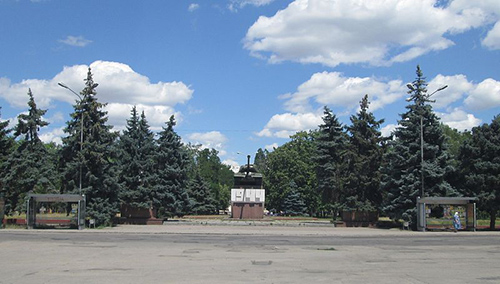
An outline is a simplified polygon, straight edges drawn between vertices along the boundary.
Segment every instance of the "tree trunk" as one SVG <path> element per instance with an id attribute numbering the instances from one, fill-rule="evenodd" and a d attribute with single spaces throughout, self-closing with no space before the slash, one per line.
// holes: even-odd
<path id="1" fill-rule="evenodd" d="M 496 216 L 497 211 L 495 210 L 491 210 L 490 213 L 490 230 L 495 230 L 495 226 Z"/>

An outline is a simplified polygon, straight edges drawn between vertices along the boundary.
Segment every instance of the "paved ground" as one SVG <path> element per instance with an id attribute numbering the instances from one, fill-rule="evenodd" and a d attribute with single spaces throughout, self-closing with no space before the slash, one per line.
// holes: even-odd
<path id="1" fill-rule="evenodd" d="M 328 226 L 255 226 L 242 223 L 238 226 L 169 224 L 161 226 L 122 226 L 99 230 L 0 230 L 0 283 L 500 283 L 500 233 L 496 232 L 415 232 L 359 228 L 336 228 Z"/>

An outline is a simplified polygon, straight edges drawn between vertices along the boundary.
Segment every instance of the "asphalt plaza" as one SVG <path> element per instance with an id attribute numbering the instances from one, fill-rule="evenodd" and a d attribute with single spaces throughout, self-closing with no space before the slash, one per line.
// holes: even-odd
<path id="1" fill-rule="evenodd" d="M 361 228 L 337 228 L 329 226 L 241 226 L 186 224 L 178 225 L 170 224 L 157 226 L 121 226 L 103 229 L 69 230 L 22 230 L 16 229 L 0 230 L 0 283 L 496 283 L 500 282 L 500 232 L 418 232 Z"/>

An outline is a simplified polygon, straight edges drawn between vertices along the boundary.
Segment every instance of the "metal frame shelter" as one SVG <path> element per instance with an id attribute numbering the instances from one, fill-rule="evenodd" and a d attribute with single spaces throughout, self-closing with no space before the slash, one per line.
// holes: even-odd
<path id="1" fill-rule="evenodd" d="M 79 231 L 85 227 L 85 214 L 86 202 L 85 195 L 71 194 L 29 194 L 27 202 L 27 228 L 31 229 L 35 228 L 36 224 L 36 202 L 57 202 L 74 203 L 78 203 L 78 212 L 77 223 Z"/>
<path id="2" fill-rule="evenodd" d="M 460 205 L 466 207 L 465 214 L 466 212 L 465 221 L 465 227 L 467 230 L 471 230 L 475 231 L 477 226 L 476 209 L 476 202 L 477 198 L 473 197 L 427 197 L 423 198 L 417 197 L 417 230 L 422 231 L 427 231 L 427 218 L 426 205 Z"/>

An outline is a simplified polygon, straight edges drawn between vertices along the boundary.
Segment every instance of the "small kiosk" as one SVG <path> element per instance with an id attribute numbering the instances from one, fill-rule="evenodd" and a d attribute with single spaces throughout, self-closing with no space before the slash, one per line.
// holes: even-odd
<path id="1" fill-rule="evenodd" d="M 41 202 L 50 203 L 59 202 L 66 203 L 70 203 L 77 204 L 77 215 L 76 219 L 77 227 L 80 230 L 85 227 L 85 210 L 86 204 L 85 195 L 71 194 L 29 194 L 27 202 L 27 214 L 26 216 L 27 220 L 26 224 L 28 229 L 36 228 L 37 220 L 36 215 L 37 211 L 37 203 Z"/>
<path id="2" fill-rule="evenodd" d="M 442 214 L 446 217 L 451 218 L 452 212 L 461 212 L 462 227 L 466 230 L 470 230 L 475 231 L 477 226 L 476 213 L 476 202 L 477 198 L 473 197 L 427 197 L 423 198 L 417 197 L 417 230 L 421 231 L 425 231 L 429 229 L 428 218 L 429 218 L 433 207 L 443 207 L 445 212 Z"/>

